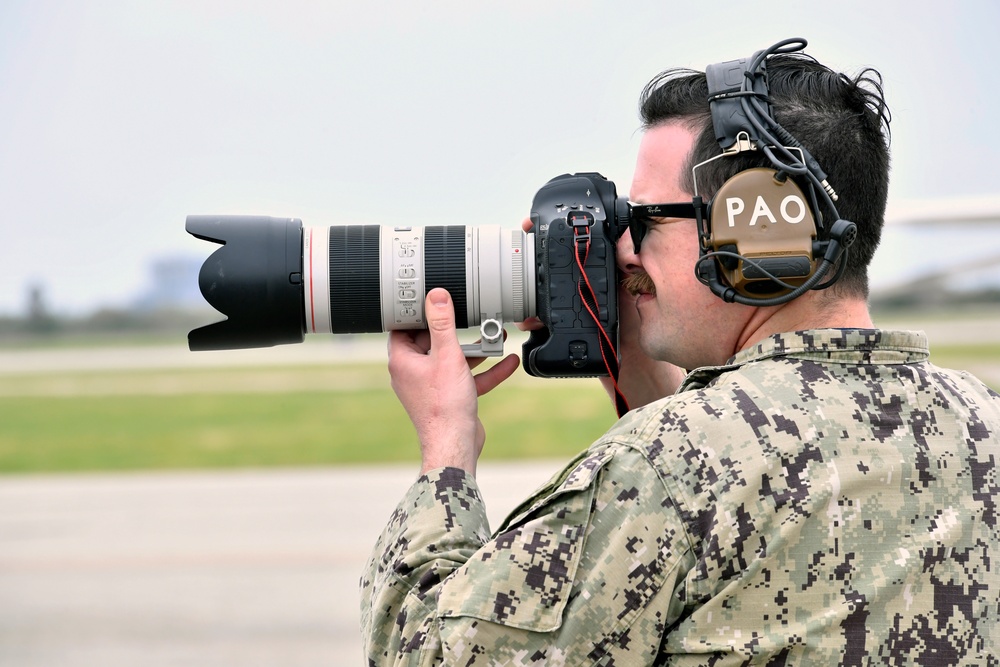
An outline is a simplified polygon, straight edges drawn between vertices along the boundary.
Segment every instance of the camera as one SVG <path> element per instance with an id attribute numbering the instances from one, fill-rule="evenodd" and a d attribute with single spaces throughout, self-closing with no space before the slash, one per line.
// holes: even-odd
<path id="1" fill-rule="evenodd" d="M 617 196 L 614 183 L 595 173 L 564 174 L 551 180 L 536 193 L 531 210 L 532 229 L 528 232 L 489 225 L 396 226 L 364 225 L 305 227 L 300 220 L 255 216 L 188 216 L 185 229 L 197 238 L 222 245 L 203 263 L 198 282 L 204 298 L 228 319 L 190 331 L 189 348 L 194 351 L 261 347 L 302 342 L 306 333 L 363 333 L 426 328 L 423 311 L 424 297 L 431 288 L 444 287 L 453 297 L 458 328 L 480 327 L 480 341 L 462 347 L 467 356 L 495 356 L 503 353 L 503 324 L 537 317 L 542 323 L 523 344 L 522 361 L 527 373 L 540 377 L 608 376 L 617 365 L 618 323 L 615 242 L 629 224 L 628 200 Z"/>

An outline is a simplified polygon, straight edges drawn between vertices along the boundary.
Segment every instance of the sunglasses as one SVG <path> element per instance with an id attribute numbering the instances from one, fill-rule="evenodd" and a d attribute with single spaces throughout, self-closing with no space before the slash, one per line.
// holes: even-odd
<path id="1" fill-rule="evenodd" d="M 641 243 L 651 225 L 660 223 L 653 218 L 666 218 L 697 219 L 693 203 L 674 203 L 641 205 L 629 202 L 629 216 L 628 229 L 631 234 L 635 254 L 640 251 Z"/>

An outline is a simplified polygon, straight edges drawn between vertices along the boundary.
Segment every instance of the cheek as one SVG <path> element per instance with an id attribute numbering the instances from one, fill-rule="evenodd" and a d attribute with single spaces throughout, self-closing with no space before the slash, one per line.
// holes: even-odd
<path id="1" fill-rule="evenodd" d="M 652 276 L 654 272 L 662 278 L 680 285 L 686 285 L 690 282 L 695 282 L 694 270 L 699 255 L 697 241 L 692 241 L 685 236 L 678 236 L 651 248 L 648 257 L 644 257 L 645 261 L 644 266 Z M 643 246 L 644 256 L 646 251 Z"/>
<path id="2" fill-rule="evenodd" d="M 699 255 L 699 239 L 694 221 L 680 221 L 666 224 L 655 228 L 648 233 L 642 245 L 644 258 L 647 262 L 654 258 L 669 258 L 670 263 L 681 263 L 687 266 L 693 266 Z M 650 250 L 647 257 L 647 245 Z"/>

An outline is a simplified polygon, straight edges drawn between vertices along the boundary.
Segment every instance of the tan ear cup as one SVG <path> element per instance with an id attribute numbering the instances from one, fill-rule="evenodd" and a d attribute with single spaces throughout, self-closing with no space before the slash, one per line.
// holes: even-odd
<path id="1" fill-rule="evenodd" d="M 816 223 L 805 193 L 791 178 L 779 179 L 776 169 L 755 168 L 743 171 L 726 181 L 716 194 L 710 206 L 711 233 L 705 251 L 721 253 L 715 257 L 724 281 L 740 294 L 749 297 L 769 297 L 787 294 L 810 278 L 816 270 L 817 263 L 813 256 L 813 249 L 816 238 Z M 779 279 L 789 287 L 777 284 L 773 278 Z"/>

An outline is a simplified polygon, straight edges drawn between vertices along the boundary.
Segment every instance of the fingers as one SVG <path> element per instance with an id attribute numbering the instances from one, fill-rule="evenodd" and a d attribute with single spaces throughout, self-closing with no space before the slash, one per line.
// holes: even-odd
<path id="1" fill-rule="evenodd" d="M 473 370 L 480 366 L 485 360 L 486 362 L 487 357 L 467 357 L 468 367 L 469 365 L 470 370 Z"/>
<path id="2" fill-rule="evenodd" d="M 519 358 L 513 354 L 506 357 L 486 371 L 475 376 L 475 380 L 478 396 L 485 395 L 511 376 L 515 372 L 519 366 Z"/>
<path id="3" fill-rule="evenodd" d="M 389 332 L 389 351 L 390 371 L 416 361 L 413 356 L 438 357 L 430 361 L 435 365 L 442 363 L 454 372 L 458 372 L 458 363 L 472 371 L 485 361 L 486 357 L 475 357 L 465 358 L 458 341 L 453 304 L 448 291 L 436 287 L 428 293 L 425 302 L 425 318 L 429 329 L 420 331 L 398 330 Z M 508 378 L 517 370 L 519 363 L 518 355 L 510 355 L 474 378 L 478 397 L 486 394 Z"/>
<path id="4" fill-rule="evenodd" d="M 515 326 L 522 331 L 531 331 L 544 328 L 544 325 L 538 317 L 532 316 L 522 322 L 515 323 Z"/>
<path id="5" fill-rule="evenodd" d="M 434 288 L 427 295 L 425 302 L 425 315 L 430 335 L 430 353 L 440 350 L 458 349 L 457 332 L 455 326 L 455 315 L 450 295 L 444 288 Z"/>
<path id="6" fill-rule="evenodd" d="M 415 331 L 411 330 L 394 330 L 389 332 L 388 343 L 388 349 L 390 356 L 395 352 L 406 351 L 422 355 L 426 355 L 430 348 L 430 338 L 427 332 L 422 330 Z"/>
<path id="7" fill-rule="evenodd" d="M 447 291 L 441 288 L 434 288 L 426 297 L 424 307 L 425 318 L 428 328 L 424 330 L 393 330 L 389 332 L 388 345 L 390 354 L 405 351 L 425 355 L 445 351 L 450 348 L 459 349 L 453 305 L 450 296 Z"/>

